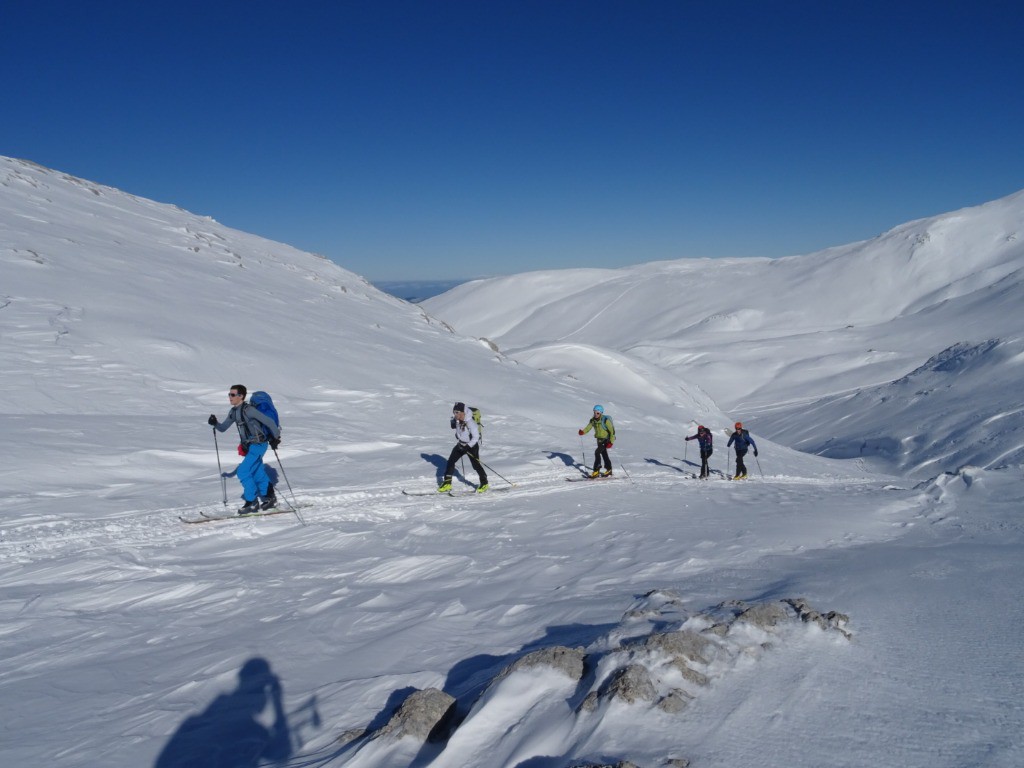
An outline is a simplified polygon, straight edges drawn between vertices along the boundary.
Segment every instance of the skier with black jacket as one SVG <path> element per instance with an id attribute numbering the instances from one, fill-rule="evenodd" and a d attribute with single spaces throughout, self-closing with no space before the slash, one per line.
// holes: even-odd
<path id="1" fill-rule="evenodd" d="M 686 441 L 697 439 L 700 450 L 701 464 L 700 479 L 707 479 L 709 476 L 709 467 L 708 460 L 713 452 L 713 438 L 711 430 L 700 424 L 695 435 L 685 437 Z"/>

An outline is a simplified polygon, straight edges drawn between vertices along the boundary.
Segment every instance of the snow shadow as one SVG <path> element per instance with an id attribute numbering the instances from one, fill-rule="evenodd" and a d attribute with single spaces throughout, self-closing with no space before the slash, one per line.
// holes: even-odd
<path id="1" fill-rule="evenodd" d="M 436 480 L 440 483 L 444 476 L 448 461 L 447 457 L 437 454 L 433 454 L 421 453 L 421 458 L 435 467 L 436 473 Z M 468 484 L 476 486 L 475 483 L 471 482 L 462 471 L 464 464 L 469 465 L 474 478 L 477 476 L 475 470 L 472 469 L 468 458 L 464 457 L 455 465 L 453 472 L 453 478 Z"/>
<path id="2" fill-rule="evenodd" d="M 549 451 L 546 457 L 551 460 L 561 460 L 566 467 L 579 467 L 579 463 L 575 461 L 575 458 L 568 454 L 559 452 Z"/>
<path id="3" fill-rule="evenodd" d="M 245 662 L 239 671 L 237 689 L 227 694 L 219 695 L 202 713 L 189 717 L 172 736 L 157 758 L 154 768 L 253 768 L 266 765 L 280 765 L 292 755 L 292 736 L 282 702 L 282 690 L 280 681 L 264 658 L 254 657 Z M 268 727 L 261 723 L 269 716 L 273 721 Z"/>
<path id="4" fill-rule="evenodd" d="M 644 458 L 645 462 L 653 465 L 662 467 L 686 474 L 691 474 L 690 470 L 673 465 L 665 463 L 657 459 L 651 458 Z M 699 469 L 699 465 L 689 461 L 685 461 L 684 463 Z"/>
<path id="5" fill-rule="evenodd" d="M 421 458 L 435 467 L 436 473 L 436 478 L 439 482 L 443 477 L 447 462 L 447 458 L 437 454 L 433 454 L 421 453 Z"/>
<path id="6" fill-rule="evenodd" d="M 560 460 L 568 468 L 573 468 L 580 471 L 587 471 L 587 465 L 576 462 L 575 458 L 569 454 L 552 451 L 548 451 L 546 458 L 553 460 Z"/>

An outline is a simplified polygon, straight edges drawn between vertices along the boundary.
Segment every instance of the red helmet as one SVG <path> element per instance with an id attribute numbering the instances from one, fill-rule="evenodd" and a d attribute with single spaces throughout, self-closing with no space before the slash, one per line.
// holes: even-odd
<path id="1" fill-rule="evenodd" d="M 742 423 L 740 422 L 736 422 L 735 425 L 735 429 L 738 430 L 742 429 L 743 427 Z"/>
<path id="2" fill-rule="evenodd" d="M 697 429 L 698 432 L 705 431 L 706 431 L 706 427 L 702 425 L 699 425 Z"/>

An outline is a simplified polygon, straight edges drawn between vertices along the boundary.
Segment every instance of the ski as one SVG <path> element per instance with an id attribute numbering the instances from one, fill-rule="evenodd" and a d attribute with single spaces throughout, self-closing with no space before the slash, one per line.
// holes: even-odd
<path id="1" fill-rule="evenodd" d="M 684 467 L 670 467 L 684 474 L 687 478 L 692 479 L 698 479 L 698 475 L 695 473 Z M 672 459 L 680 462 L 684 464 L 690 464 L 687 460 L 676 457 Z M 669 464 L 664 466 L 670 466 Z"/>
<path id="2" fill-rule="evenodd" d="M 447 494 L 452 497 L 485 496 L 493 492 L 509 491 L 514 486 L 508 485 L 506 486 L 500 486 L 496 488 L 488 488 L 488 490 L 482 493 L 477 492 L 476 489 L 455 491 L 457 490 L 448 491 Z"/>
<path id="3" fill-rule="evenodd" d="M 726 479 L 731 479 L 731 476 L 727 476 L 722 470 L 710 469 L 709 472 L 709 476 L 705 479 L 712 479 L 712 476 L 717 476 Z M 700 479 L 697 473 L 690 472 L 689 475 L 692 479 Z M 672 457 L 676 460 L 681 462 L 688 463 L 685 459 L 681 459 L 678 457 Z M 686 470 L 680 469 L 680 471 L 688 471 Z"/>
<path id="4" fill-rule="evenodd" d="M 615 479 L 616 476 L 604 476 L 592 477 L 588 475 L 584 475 L 586 476 L 570 477 L 564 478 L 568 482 L 590 481 L 594 480 L 610 480 Z"/>
<path id="5" fill-rule="evenodd" d="M 189 518 L 182 516 L 178 516 L 182 523 L 193 524 L 229 520 L 262 517 L 267 516 L 292 513 L 292 510 L 273 508 L 268 510 L 253 513 L 224 515 L 211 515 L 201 512 L 199 518 Z"/>
<path id="6" fill-rule="evenodd" d="M 439 496 L 446 495 L 454 497 L 476 495 L 484 495 L 491 492 L 497 492 L 510 490 L 513 486 L 509 485 L 492 488 L 482 494 L 477 494 L 476 489 L 460 490 L 454 490 L 442 492 L 436 489 L 427 490 L 413 489 L 403 489 L 402 494 L 409 496 L 419 497 L 426 496 Z"/>

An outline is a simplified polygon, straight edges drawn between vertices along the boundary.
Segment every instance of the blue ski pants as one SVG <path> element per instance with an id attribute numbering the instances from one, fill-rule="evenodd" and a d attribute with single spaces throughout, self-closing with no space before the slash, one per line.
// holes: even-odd
<path id="1" fill-rule="evenodd" d="M 269 447 L 268 443 L 248 444 L 247 454 L 236 470 L 237 476 L 242 485 L 243 491 L 243 500 L 248 501 L 253 501 L 259 496 L 264 497 L 268 490 L 269 478 L 263 463 L 263 457 Z"/>

